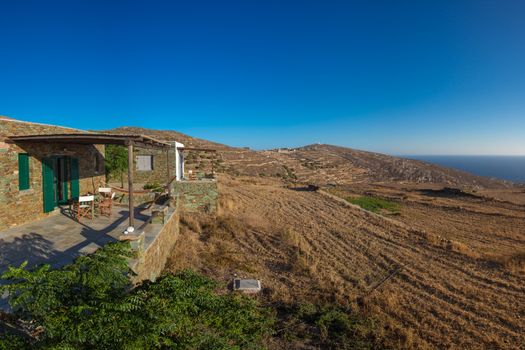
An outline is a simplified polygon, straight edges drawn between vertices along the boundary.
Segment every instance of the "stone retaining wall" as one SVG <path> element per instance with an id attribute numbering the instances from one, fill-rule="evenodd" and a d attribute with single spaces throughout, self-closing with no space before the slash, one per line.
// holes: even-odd
<path id="1" fill-rule="evenodd" d="M 201 181 L 182 181 L 173 183 L 173 193 L 179 195 L 181 202 L 182 210 L 189 212 L 195 212 L 200 211 L 213 214 L 217 212 L 218 192 L 217 182 L 214 180 L 203 180 Z"/>
<path id="2" fill-rule="evenodd" d="M 130 267 L 137 274 L 133 278 L 133 283 L 138 283 L 147 280 L 153 281 L 160 276 L 171 253 L 179 234 L 179 221 L 180 217 L 179 210 L 179 203 L 178 199 L 175 204 L 175 208 L 170 208 L 164 220 L 164 224 L 160 223 L 150 223 L 139 236 L 136 241 L 132 241 L 132 247 L 136 251 L 137 257 L 130 261 Z"/>
<path id="3" fill-rule="evenodd" d="M 136 206 L 153 201 L 157 195 L 153 192 L 134 192 L 134 205 Z M 129 202 L 129 197 L 128 193 L 116 191 L 115 190 L 116 194 L 114 200 L 114 202 L 119 204 L 120 205 L 127 205 Z"/>

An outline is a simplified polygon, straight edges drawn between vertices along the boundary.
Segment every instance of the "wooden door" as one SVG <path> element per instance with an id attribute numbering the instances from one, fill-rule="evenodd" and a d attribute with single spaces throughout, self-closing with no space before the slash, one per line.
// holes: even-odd
<path id="1" fill-rule="evenodd" d="M 55 178 L 54 169 L 54 158 L 42 158 L 42 173 L 43 195 L 43 200 L 44 212 L 47 213 L 53 211 L 57 205 L 56 200 Z"/>
<path id="2" fill-rule="evenodd" d="M 79 196 L 79 162 L 77 158 L 70 158 L 70 174 L 71 198 L 78 198 Z"/>

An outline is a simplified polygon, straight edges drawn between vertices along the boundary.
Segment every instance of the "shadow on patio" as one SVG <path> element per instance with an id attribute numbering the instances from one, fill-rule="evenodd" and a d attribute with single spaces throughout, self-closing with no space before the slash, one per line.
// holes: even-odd
<path id="1" fill-rule="evenodd" d="M 128 210 L 116 207 L 111 217 L 96 217 L 92 220 L 84 218 L 81 223 L 71 217 L 68 210 L 62 208 L 60 213 L 44 219 L 16 227 L 0 232 L 0 273 L 6 270 L 9 265 L 18 266 L 27 259 L 29 268 L 43 263 L 47 263 L 54 267 L 59 267 L 71 262 L 78 256 L 91 253 L 108 242 L 116 241 L 128 225 Z M 136 227 L 144 225 L 150 217 L 145 213 L 146 209 L 138 207 L 135 211 Z"/>

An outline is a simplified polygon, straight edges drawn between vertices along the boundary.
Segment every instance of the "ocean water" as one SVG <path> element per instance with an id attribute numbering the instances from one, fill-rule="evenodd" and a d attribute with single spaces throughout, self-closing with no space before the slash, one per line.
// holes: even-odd
<path id="1" fill-rule="evenodd" d="M 433 156 L 435 155 L 428 156 L 423 155 L 419 156 L 402 156 L 407 158 L 420 160 L 451 168 L 462 170 L 477 175 L 498 178 L 521 183 L 525 183 L 525 156 Z"/>

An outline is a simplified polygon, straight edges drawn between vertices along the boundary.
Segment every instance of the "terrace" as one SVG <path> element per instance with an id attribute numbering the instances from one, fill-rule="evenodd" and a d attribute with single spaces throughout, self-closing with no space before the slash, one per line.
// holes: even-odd
<path id="1" fill-rule="evenodd" d="M 178 235 L 178 208 L 190 211 L 197 210 L 215 211 L 218 194 L 215 179 L 195 179 L 201 181 L 184 181 L 183 164 L 174 177 L 170 176 L 169 161 L 169 152 L 175 149 L 179 151 L 200 151 L 215 152 L 211 150 L 182 148 L 175 144 L 160 141 L 141 135 L 116 135 L 88 133 L 90 134 L 65 134 L 31 135 L 9 137 L 11 141 L 23 147 L 29 143 L 36 147 L 47 144 L 106 145 L 110 144 L 126 146 L 128 150 L 128 164 L 133 164 L 134 147 L 153 148 L 166 152 L 166 171 L 163 175 L 166 179 L 166 185 L 162 185 L 162 191 L 152 191 L 136 190 L 138 184 L 134 182 L 133 167 L 128 167 L 127 189 L 112 189 L 118 193 L 119 202 L 115 200 L 111 215 L 106 217 L 95 211 L 95 217 L 77 219 L 71 212 L 68 205 L 59 205 L 44 218 L 32 221 L 0 231 L 0 273 L 6 270 L 10 265 L 17 266 L 28 260 L 28 268 L 45 263 L 55 267 L 66 265 L 79 256 L 92 253 L 107 243 L 119 240 L 129 240 L 136 254 L 130 265 L 137 275 L 136 281 L 155 278 L 160 273 Z M 85 172 L 87 178 L 91 177 L 91 172 Z M 91 163 L 83 163 L 89 167 Z"/>
<path id="2" fill-rule="evenodd" d="M 173 178 L 169 179 L 169 168 L 166 176 L 169 180 L 164 188 L 164 196 L 155 196 L 155 201 L 162 205 L 145 205 L 139 190 L 138 199 L 135 195 L 132 167 L 128 167 L 128 186 L 125 205 L 114 205 L 110 217 L 100 215 L 95 210 L 95 217 L 91 219 L 86 217 L 78 221 L 71 212 L 68 205 L 59 206 L 47 217 L 4 230 L 0 232 L 0 272 L 5 271 L 9 265 L 17 266 L 27 260 L 30 267 L 44 263 L 57 267 L 71 262 L 78 256 L 91 253 L 105 244 L 125 238 L 131 241 L 134 248 L 143 252 L 153 243 L 174 211 L 171 193 Z M 113 135 L 107 134 L 83 133 L 81 134 L 64 134 L 30 135 L 9 137 L 11 141 L 23 146 L 25 143 L 50 144 L 74 144 L 85 145 L 110 144 L 126 146 L 128 150 L 128 163 L 133 165 L 133 151 L 135 146 L 160 149 L 168 153 L 174 146 L 142 135 Z M 132 234 L 123 236 L 124 231 L 131 227 L 135 228 Z"/>
<path id="3" fill-rule="evenodd" d="M 84 219 L 79 222 L 71 216 L 65 207 L 61 207 L 60 212 L 43 219 L 8 229 L 0 232 L 0 273 L 6 270 L 9 265 L 18 266 L 27 259 L 29 266 L 35 266 L 43 263 L 47 263 L 54 267 L 60 267 L 73 261 L 76 257 L 94 252 L 97 249 L 107 243 L 117 241 L 129 224 L 128 209 L 120 207 L 114 207 L 111 217 L 97 216 L 93 219 Z M 152 212 L 143 207 L 135 208 L 135 224 L 142 229 L 146 228 Z"/>

